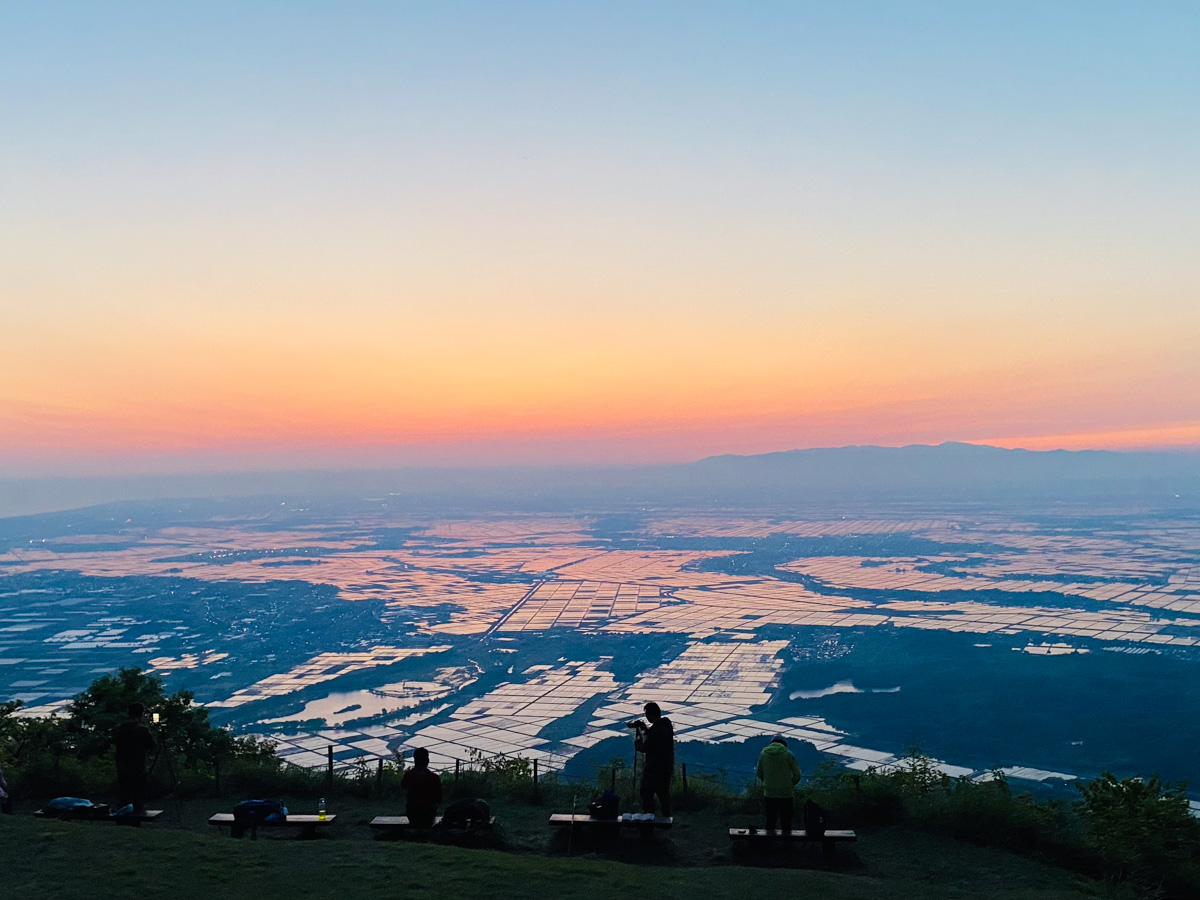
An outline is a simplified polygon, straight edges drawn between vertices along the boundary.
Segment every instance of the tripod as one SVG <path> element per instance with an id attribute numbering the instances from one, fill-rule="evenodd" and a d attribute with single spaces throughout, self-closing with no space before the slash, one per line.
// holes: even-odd
<path id="1" fill-rule="evenodd" d="M 635 796 L 639 796 L 640 794 L 637 778 L 638 759 L 639 753 L 638 744 L 645 739 L 645 728 L 642 724 L 634 727 L 634 745 L 632 775 L 632 786 Z"/>
<path id="2" fill-rule="evenodd" d="M 153 774 L 160 759 L 165 757 L 165 764 L 171 779 L 172 788 L 176 803 L 178 822 L 182 825 L 182 804 L 179 792 L 179 787 L 173 753 L 165 734 L 160 727 L 160 732 L 157 751 L 147 773 L 147 783 Z"/>

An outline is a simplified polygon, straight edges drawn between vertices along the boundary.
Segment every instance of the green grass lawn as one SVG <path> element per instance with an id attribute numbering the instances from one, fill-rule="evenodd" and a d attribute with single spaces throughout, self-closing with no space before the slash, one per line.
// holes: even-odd
<path id="1" fill-rule="evenodd" d="M 588 898 L 603 896 L 702 900 L 721 897 L 904 898 L 1079 898 L 1087 885 L 1068 873 L 1019 856 L 899 828 L 861 835 L 857 846 L 828 868 L 818 853 L 798 853 L 792 865 L 780 867 L 732 865 L 724 829 L 730 823 L 702 813 L 691 815 L 668 835 L 647 843 L 629 836 L 610 849 L 573 841 L 571 850 L 544 825 L 550 810 L 531 806 L 495 804 L 507 849 L 472 850 L 374 839 L 366 824 L 373 815 L 398 811 L 378 802 L 340 801 L 337 824 L 320 840 L 302 841 L 274 833 L 256 841 L 235 840 L 204 824 L 208 814 L 231 806 L 221 801 L 188 801 L 180 807 L 166 802 L 164 821 L 138 830 L 97 823 L 59 823 L 21 815 L 0 817 L 3 896 L 15 898 L 101 898 L 158 896 L 202 900 L 223 898 L 385 897 Z"/>

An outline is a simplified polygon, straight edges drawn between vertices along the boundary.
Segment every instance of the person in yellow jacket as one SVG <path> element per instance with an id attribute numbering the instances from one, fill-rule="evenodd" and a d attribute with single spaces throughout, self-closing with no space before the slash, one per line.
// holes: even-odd
<path id="1" fill-rule="evenodd" d="M 785 738 L 775 737 L 760 754 L 756 772 L 764 787 L 766 830 L 774 830 L 778 818 L 782 832 L 791 831 L 794 808 L 794 790 L 801 778 L 801 771 L 795 756 L 787 748 Z"/>

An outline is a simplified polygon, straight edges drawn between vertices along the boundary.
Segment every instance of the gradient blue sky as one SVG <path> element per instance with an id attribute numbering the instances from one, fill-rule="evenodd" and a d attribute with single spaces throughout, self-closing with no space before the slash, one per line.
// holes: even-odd
<path id="1" fill-rule="evenodd" d="M 975 440 L 1026 446 L 1200 447 L 1200 6 L 1194 3 L 840 3 L 0 4 L 0 349 L 0 474 L 440 461 L 632 461 L 846 443 Z"/>

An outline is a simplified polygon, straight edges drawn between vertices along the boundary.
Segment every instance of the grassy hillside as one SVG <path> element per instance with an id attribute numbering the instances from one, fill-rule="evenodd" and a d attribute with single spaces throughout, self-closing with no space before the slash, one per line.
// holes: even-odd
<path id="1" fill-rule="evenodd" d="M 711 814 L 688 815 L 684 825 L 648 844 L 630 837 L 606 852 L 576 841 L 570 851 L 544 826 L 548 810 L 498 804 L 507 849 L 474 850 L 373 839 L 366 823 L 372 815 L 396 811 L 393 806 L 363 801 L 338 805 L 339 821 L 329 836 L 310 842 L 274 835 L 254 841 L 230 839 L 203 824 L 207 814 L 226 808 L 220 801 L 189 801 L 179 808 L 170 803 L 163 823 L 135 830 L 103 824 L 46 822 L 24 815 L 0 817 L 5 895 L 24 900 L 156 895 L 202 900 L 224 897 L 282 898 L 325 897 L 486 897 L 490 900 L 557 897 L 636 896 L 642 898 L 817 897 L 832 900 L 855 898 L 940 898 L 991 897 L 1034 900 L 1082 897 L 1087 884 L 1054 867 L 1001 851 L 902 829 L 887 829 L 867 834 L 829 870 L 818 853 L 798 852 L 791 867 L 733 866 L 723 828 L 729 823 Z"/>

